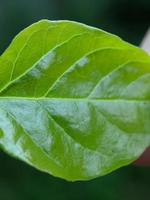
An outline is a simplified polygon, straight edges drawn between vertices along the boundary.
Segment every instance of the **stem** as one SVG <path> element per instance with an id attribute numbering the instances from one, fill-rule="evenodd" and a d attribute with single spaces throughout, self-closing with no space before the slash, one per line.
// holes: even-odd
<path id="1" fill-rule="evenodd" d="M 150 146 L 142 155 L 134 164 L 138 166 L 150 166 Z M 150 28 L 149 28 L 142 41 L 140 46 L 149 54 L 150 54 Z"/>
<path id="2" fill-rule="evenodd" d="M 149 28 L 142 41 L 140 47 L 141 45 L 141 49 L 142 47 L 146 52 L 150 54 L 150 28 Z"/>

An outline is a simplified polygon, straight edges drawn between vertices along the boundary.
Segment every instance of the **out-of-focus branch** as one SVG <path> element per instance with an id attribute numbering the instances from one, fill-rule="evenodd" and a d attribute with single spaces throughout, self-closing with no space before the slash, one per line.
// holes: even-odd
<path id="1" fill-rule="evenodd" d="M 137 161 L 136 161 L 133 163 L 137 166 L 150 166 L 150 148 L 146 149 L 146 150 Z"/>
<path id="2" fill-rule="evenodd" d="M 138 166 L 150 166 L 150 146 L 142 155 L 134 164 Z M 140 47 L 141 45 L 141 49 L 142 47 L 146 52 L 150 54 L 150 27 L 143 39 L 143 42 L 142 40 Z"/>
<path id="3" fill-rule="evenodd" d="M 149 28 L 145 36 L 142 41 L 140 47 L 141 45 L 141 49 L 142 48 L 147 52 L 150 54 L 150 28 Z"/>

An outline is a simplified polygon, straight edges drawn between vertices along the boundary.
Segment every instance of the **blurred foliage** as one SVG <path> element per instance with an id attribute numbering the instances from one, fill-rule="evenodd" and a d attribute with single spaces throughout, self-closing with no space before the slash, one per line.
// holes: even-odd
<path id="1" fill-rule="evenodd" d="M 142 38 L 149 25 L 150 19 L 150 0 L 20 0 L 0 0 L 0 25 L 1 29 L 0 34 L 0 52 L 2 52 L 8 45 L 13 37 L 21 30 L 25 27 L 34 22 L 43 18 L 47 18 L 52 20 L 57 19 L 68 19 L 78 21 L 94 26 L 101 28 L 107 31 L 111 32 L 120 36 L 124 39 L 128 41 L 138 45 Z"/>
<path id="2" fill-rule="evenodd" d="M 53 20 L 62 19 L 68 19 L 82 22 L 94 26 L 98 27 L 118 35 L 128 42 L 138 45 L 150 24 L 150 0 L 0 0 L 0 52 L 2 53 L 16 34 L 24 28 L 34 22 L 41 19 L 45 18 Z M 141 168 L 130 166 L 121 169 L 109 175 L 87 182 L 78 182 L 72 183 L 64 181 L 40 172 L 31 167 L 0 152 L 0 200 L 71 200 L 81 199 L 92 200 L 143 200 L 150 199 L 150 168 Z"/>
<path id="3" fill-rule="evenodd" d="M 2 153 L 0 153 L 0 163 L 1 161 L 0 170 L 0 200 L 102 200 L 148 200 L 150 195 L 150 189 L 149 191 L 150 181 L 150 172 L 149 168 L 140 168 L 132 166 L 128 166 L 106 176 L 98 178 L 97 179 L 85 182 L 69 182 L 56 178 L 44 173 L 40 172 L 29 166 L 21 162 L 9 157 Z"/>

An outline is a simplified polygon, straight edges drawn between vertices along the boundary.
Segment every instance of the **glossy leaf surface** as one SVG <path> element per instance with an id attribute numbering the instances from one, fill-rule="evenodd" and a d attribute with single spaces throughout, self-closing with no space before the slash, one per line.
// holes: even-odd
<path id="1" fill-rule="evenodd" d="M 12 155 L 41 170 L 62 178 L 69 180 L 87 180 L 95 177 L 104 175 L 120 167 L 128 164 L 137 159 L 140 155 L 150 143 L 150 58 L 144 51 L 125 42 L 113 35 L 98 29 L 93 28 L 79 23 L 66 21 L 54 21 L 42 20 L 23 30 L 13 41 L 10 46 L 0 58 L 0 145 L 2 149 Z"/>

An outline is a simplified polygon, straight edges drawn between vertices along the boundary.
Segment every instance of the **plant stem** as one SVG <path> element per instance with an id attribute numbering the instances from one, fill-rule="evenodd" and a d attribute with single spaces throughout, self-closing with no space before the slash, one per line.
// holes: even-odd
<path id="1" fill-rule="evenodd" d="M 150 54 L 150 28 L 149 28 L 142 41 L 140 47 L 141 45 L 141 49 L 142 47 L 146 52 Z"/>

